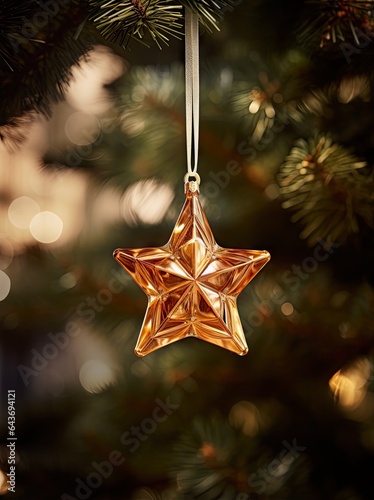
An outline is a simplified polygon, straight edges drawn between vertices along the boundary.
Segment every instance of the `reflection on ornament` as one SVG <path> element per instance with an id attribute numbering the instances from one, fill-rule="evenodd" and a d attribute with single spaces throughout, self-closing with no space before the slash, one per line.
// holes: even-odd
<path id="1" fill-rule="evenodd" d="M 135 351 L 138 356 L 143 356 L 171 343 L 192 336 L 232 351 L 240 355 L 246 354 L 248 350 L 236 303 L 238 295 L 270 259 L 270 254 L 266 251 L 259 251 L 221 248 L 216 243 L 198 197 L 198 191 L 193 191 L 192 183 L 186 182 L 186 200 L 172 234 L 167 244 L 159 248 L 129 249 L 117 249 L 114 253 L 114 257 L 129 273 L 148 296 L 148 306 Z"/>

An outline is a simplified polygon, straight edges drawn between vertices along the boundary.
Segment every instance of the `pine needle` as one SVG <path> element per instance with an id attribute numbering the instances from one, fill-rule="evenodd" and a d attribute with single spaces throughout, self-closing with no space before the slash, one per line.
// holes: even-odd
<path id="1" fill-rule="evenodd" d="M 278 177 L 282 195 L 284 200 L 283 208 L 295 210 L 291 221 L 301 223 L 304 227 L 300 237 L 307 239 L 311 246 L 334 234 L 335 241 L 343 242 L 352 234 L 358 231 L 359 219 L 364 220 L 369 226 L 373 228 L 374 186 L 373 175 L 366 172 L 366 163 L 357 159 L 351 152 L 342 146 L 333 142 L 329 135 L 320 134 L 308 141 L 302 139 L 298 140 L 282 166 Z"/>

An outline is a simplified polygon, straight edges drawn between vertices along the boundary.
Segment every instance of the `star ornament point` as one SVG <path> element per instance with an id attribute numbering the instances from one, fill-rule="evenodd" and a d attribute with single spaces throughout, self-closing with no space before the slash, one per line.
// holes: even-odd
<path id="1" fill-rule="evenodd" d="M 236 303 L 238 295 L 258 273 L 270 259 L 270 254 L 266 251 L 223 248 L 217 245 L 199 200 L 197 191 L 192 192 L 187 189 L 185 202 L 168 243 L 162 247 L 135 249 L 116 249 L 112 255 L 148 296 L 148 305 L 143 323 L 134 352 L 141 357 L 169 344 L 188 337 L 194 337 L 226 349 L 240 355 L 245 355 L 248 350 Z"/>

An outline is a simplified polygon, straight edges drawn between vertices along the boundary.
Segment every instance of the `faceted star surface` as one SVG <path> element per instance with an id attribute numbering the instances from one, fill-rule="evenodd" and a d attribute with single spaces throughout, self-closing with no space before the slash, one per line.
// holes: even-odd
<path id="1" fill-rule="evenodd" d="M 148 296 L 148 306 L 135 350 L 135 354 L 142 357 L 162 347 L 187 337 L 194 337 L 211 343 L 244 356 L 248 350 L 236 303 L 238 295 L 270 259 L 270 254 L 266 251 L 221 248 L 216 242 L 200 203 L 197 191 L 192 192 L 187 182 L 185 202 L 168 243 L 160 248 L 126 249 L 118 249 L 113 253 L 114 257 Z"/>

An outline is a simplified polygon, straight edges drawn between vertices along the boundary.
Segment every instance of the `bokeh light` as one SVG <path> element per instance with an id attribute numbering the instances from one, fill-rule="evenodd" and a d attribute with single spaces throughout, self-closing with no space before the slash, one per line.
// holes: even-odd
<path id="1" fill-rule="evenodd" d="M 61 170 L 52 170 L 44 172 L 43 176 L 39 176 L 30 181 L 30 185 L 34 190 L 43 200 L 43 208 L 55 214 L 63 221 L 63 231 L 61 235 L 58 239 L 57 245 L 65 244 L 80 235 L 84 226 L 85 216 L 85 205 L 88 196 L 87 187 L 88 184 L 87 179 L 83 173 L 67 169 Z"/>
<path id="2" fill-rule="evenodd" d="M 99 121 L 94 114 L 81 111 L 71 114 L 67 119 L 65 125 L 65 132 L 68 139 L 75 145 L 84 146 L 94 143 L 98 138 L 101 132 L 101 126 Z"/>
<path id="3" fill-rule="evenodd" d="M 279 198 L 280 194 L 279 186 L 277 184 L 273 183 L 268 185 L 264 192 L 267 197 L 271 200 L 275 200 L 275 199 Z"/>
<path id="4" fill-rule="evenodd" d="M 84 363 L 79 372 L 79 379 L 82 386 L 87 392 L 94 393 L 99 393 L 109 386 L 114 384 L 117 378 L 115 370 L 105 361 L 98 359 L 93 359 Z"/>
<path id="5" fill-rule="evenodd" d="M 250 436 L 254 436 L 258 433 L 259 429 L 260 414 L 258 409 L 255 405 L 248 401 L 240 401 L 233 406 L 230 411 L 229 416 L 229 421 L 231 425 L 237 428 L 241 429 L 244 434 Z"/>
<path id="6" fill-rule="evenodd" d="M 359 406 L 363 403 L 367 393 L 368 380 L 370 379 L 372 366 L 369 360 L 364 357 L 357 358 L 357 359 L 347 367 L 340 370 L 333 375 L 329 382 L 330 388 L 334 396 L 336 403 L 345 411 L 349 413 L 359 408 Z"/>
<path id="7" fill-rule="evenodd" d="M 27 196 L 21 196 L 12 201 L 8 209 L 8 216 L 11 223 L 18 228 L 23 229 L 28 228 L 33 217 L 39 212 L 40 212 L 40 208 L 37 202 L 31 198 Z"/>
<path id="8" fill-rule="evenodd" d="M 4 272 L 0 270 L 0 301 L 4 300 L 8 295 L 10 291 L 11 287 L 11 281 L 8 275 Z"/>
<path id="9" fill-rule="evenodd" d="M 370 88 L 370 82 L 369 78 L 365 75 L 355 75 L 357 76 L 348 77 L 344 78 L 340 83 L 338 90 L 338 99 L 340 102 L 345 104 L 350 102 L 355 99 L 359 98 L 364 101 L 369 102 L 371 93 Z"/>
<path id="10" fill-rule="evenodd" d="M 3 495 L 7 493 L 8 491 L 7 477 L 5 473 L 1 470 L 0 471 L 0 495 Z"/>
<path id="11" fill-rule="evenodd" d="M 0 235 L 0 268 L 1 270 L 5 270 L 11 263 L 13 259 L 14 255 L 14 248 L 9 239 L 5 236 Z"/>
<path id="12" fill-rule="evenodd" d="M 30 229 L 31 233 L 35 239 L 41 243 L 52 243 L 58 240 L 62 234 L 63 228 L 63 223 L 60 217 L 54 213 L 49 211 L 44 211 L 35 215 L 32 219 L 30 225 Z"/>
<path id="13" fill-rule="evenodd" d="M 1 163 L 12 163 L 11 173 L 7 176 L 3 175 L 0 168 L 0 183 L 10 202 L 2 206 L 0 221 L 0 268 L 5 269 L 10 263 L 9 257 L 13 258 L 13 254 L 19 255 L 30 245 L 35 245 L 35 238 L 30 231 L 30 224 L 34 217 L 42 211 L 51 211 L 63 220 L 63 231 L 54 246 L 60 246 L 70 242 L 81 233 L 84 226 L 87 197 L 87 176 L 82 172 L 70 169 L 48 167 L 44 169 L 40 167 L 40 157 L 37 157 L 35 145 L 35 151 L 25 148 L 14 154 L 11 158 L 7 158 L 6 154 L 0 156 Z M 13 251 L 7 242 L 1 239 L 2 235 L 12 245 Z M 117 205 L 117 220 L 119 217 L 119 209 Z M 3 241 L 6 246 L 3 253 Z M 69 158 L 68 152 L 65 159 Z"/>
<path id="14" fill-rule="evenodd" d="M 126 191 L 122 200 L 122 215 L 127 224 L 134 226 L 140 224 L 157 224 L 161 222 L 164 217 L 174 198 L 174 193 L 170 186 L 158 182 L 154 180 L 147 180 L 145 181 L 140 181 L 130 186 Z"/>
<path id="15" fill-rule="evenodd" d="M 96 46 L 81 60 L 79 64 L 72 69 L 73 77 L 66 96 L 66 99 L 74 108 L 95 113 L 102 113 L 109 109 L 112 105 L 113 101 L 111 93 L 106 86 L 117 79 L 124 73 L 126 66 L 125 60 L 111 51 L 108 47 L 102 46 Z"/>
<path id="16" fill-rule="evenodd" d="M 294 310 L 293 304 L 286 302 L 281 306 L 281 310 L 283 314 L 283 315 L 287 316 L 291 316 L 293 314 Z"/>
<path id="17" fill-rule="evenodd" d="M 60 277 L 59 281 L 62 287 L 66 289 L 70 289 L 77 285 L 77 281 L 76 277 L 73 272 L 69 272 L 67 273 L 66 273 Z"/>
<path id="18" fill-rule="evenodd" d="M 121 202 L 122 192 L 117 187 L 109 186 L 100 186 L 100 189 L 91 192 L 92 202 L 92 230 L 91 237 L 100 238 L 108 229 L 111 224 L 116 223 L 121 219 Z"/>

